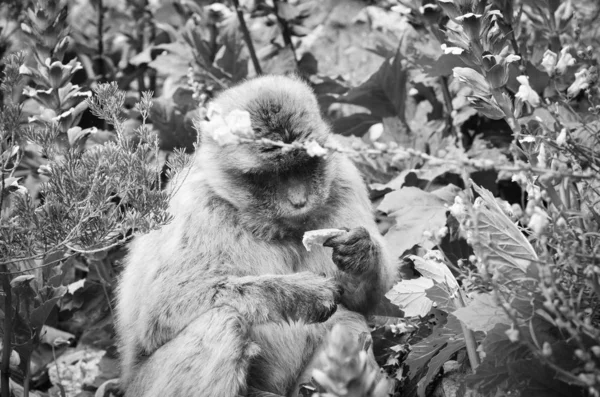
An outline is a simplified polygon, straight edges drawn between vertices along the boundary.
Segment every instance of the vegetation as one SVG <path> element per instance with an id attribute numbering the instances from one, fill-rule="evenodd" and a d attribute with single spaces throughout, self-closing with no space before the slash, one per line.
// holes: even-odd
<path id="1" fill-rule="evenodd" d="M 382 229 L 404 277 L 387 295 L 392 304 L 372 319 L 373 333 L 363 341 L 348 340 L 340 328 L 333 331 L 326 353 L 329 366 L 300 391 L 305 395 L 342 396 L 386 396 L 388 391 L 364 366 L 364 346 L 372 345 L 377 359 L 393 382 L 393 396 L 449 395 L 516 396 L 591 396 L 600 394 L 600 97 L 598 82 L 599 5 L 583 0 L 410 0 L 367 3 L 304 0 L 188 1 L 32 0 L 2 3 L 0 115 L 0 261 L 2 338 L 1 395 L 110 396 L 118 378 L 112 321 L 112 298 L 126 242 L 169 221 L 165 183 L 189 162 L 197 144 L 195 125 L 214 113 L 204 107 L 217 92 L 255 74 L 295 72 L 311 83 L 338 139 L 336 146 L 305 145 L 312 156 L 341 150 L 353 158 L 365 175 Z M 230 134 L 220 138 L 242 144 L 253 137 Z"/>

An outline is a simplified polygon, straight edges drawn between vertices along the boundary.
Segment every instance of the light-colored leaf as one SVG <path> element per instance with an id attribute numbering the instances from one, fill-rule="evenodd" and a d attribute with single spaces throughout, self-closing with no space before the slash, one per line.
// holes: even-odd
<path id="1" fill-rule="evenodd" d="M 458 309 L 452 313 L 470 329 L 474 331 L 482 331 L 487 332 L 494 328 L 496 324 L 511 324 L 511 320 L 505 312 L 503 308 L 498 305 L 492 295 L 488 293 L 480 293 L 475 295 L 471 301 L 464 307 Z"/>
<path id="2" fill-rule="evenodd" d="M 434 286 L 433 280 L 423 277 L 411 280 L 404 280 L 396 284 L 385 296 L 394 304 L 401 308 L 405 312 L 405 317 L 424 316 L 431 310 L 433 303 L 430 299 L 426 297 L 426 290 Z"/>
<path id="3" fill-rule="evenodd" d="M 499 280 L 513 280 L 524 277 L 532 261 L 537 261 L 537 256 L 532 246 L 517 226 L 507 215 L 490 192 L 486 189 L 473 184 L 474 189 L 480 196 L 474 205 L 477 215 L 473 227 L 467 230 L 467 233 L 477 237 L 471 240 L 477 256 L 483 260 L 489 272 L 499 275 Z"/>
<path id="4" fill-rule="evenodd" d="M 446 212 L 445 201 L 436 195 L 414 187 L 407 187 L 388 193 L 380 204 L 378 209 L 395 219 L 395 223 L 385 236 L 393 256 L 398 257 L 403 255 L 405 251 L 417 244 L 422 244 L 429 240 L 422 233 L 426 231 L 438 230 L 446 225 Z"/>
<path id="5" fill-rule="evenodd" d="M 447 266 L 440 252 L 436 250 L 432 250 L 425 254 L 423 258 L 413 255 L 408 256 L 413 262 L 416 270 L 422 275 L 448 287 L 452 295 L 458 290 L 459 286 L 457 281 L 450 270 Z"/>

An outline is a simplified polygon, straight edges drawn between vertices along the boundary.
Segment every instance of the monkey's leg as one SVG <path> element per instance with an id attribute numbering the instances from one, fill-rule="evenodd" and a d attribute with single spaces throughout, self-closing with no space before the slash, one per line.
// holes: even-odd
<path id="1" fill-rule="evenodd" d="M 256 326 L 251 329 L 252 340 L 260 346 L 260 353 L 252 359 L 248 380 L 249 387 L 253 387 L 270 392 L 288 396 L 296 396 L 300 384 L 310 382 L 313 368 L 320 368 L 324 365 L 318 354 L 322 349 L 324 339 L 330 329 L 336 324 L 341 324 L 353 334 L 357 336 L 364 332 L 369 332 L 365 319 L 362 315 L 350 311 L 340 306 L 338 310 L 328 321 L 320 324 L 288 323 L 269 323 Z M 374 368 L 378 367 L 371 352 L 369 363 Z"/>
<path id="2" fill-rule="evenodd" d="M 247 395 L 246 378 L 251 358 L 257 354 L 259 347 L 249 338 L 249 328 L 245 319 L 235 310 L 225 306 L 213 309 L 198 317 L 171 341 L 163 345 L 148 358 L 134 369 L 133 380 L 126 388 L 126 397 L 199 397 L 203 396 L 220 397 L 233 397 Z"/>

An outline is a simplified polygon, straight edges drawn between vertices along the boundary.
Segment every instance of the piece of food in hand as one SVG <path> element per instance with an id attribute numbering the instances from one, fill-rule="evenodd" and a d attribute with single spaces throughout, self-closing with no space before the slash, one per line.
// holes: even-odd
<path id="1" fill-rule="evenodd" d="M 319 229 L 305 232 L 303 238 L 302 242 L 305 247 L 307 251 L 311 251 L 312 247 L 318 246 L 322 246 L 325 241 L 332 237 L 339 236 L 347 232 L 345 230 L 339 229 Z"/>

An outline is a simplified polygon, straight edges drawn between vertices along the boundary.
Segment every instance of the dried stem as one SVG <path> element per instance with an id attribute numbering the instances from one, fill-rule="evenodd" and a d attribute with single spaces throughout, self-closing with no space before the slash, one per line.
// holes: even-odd
<path id="1" fill-rule="evenodd" d="M 239 4 L 239 0 L 233 0 L 240 26 L 252 60 L 255 71 L 257 75 L 261 75 L 262 72 L 250 34 L 244 18 L 243 12 Z"/>

